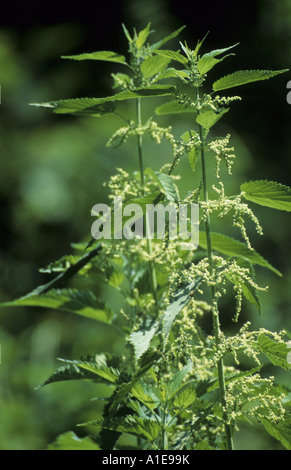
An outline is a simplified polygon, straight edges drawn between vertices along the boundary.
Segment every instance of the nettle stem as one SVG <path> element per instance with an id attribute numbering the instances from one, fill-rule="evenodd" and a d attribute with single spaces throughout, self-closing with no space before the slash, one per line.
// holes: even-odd
<path id="1" fill-rule="evenodd" d="M 168 442 L 166 430 L 166 411 L 164 407 L 163 411 L 162 424 L 162 428 L 161 445 L 161 449 L 159 450 L 168 450 Z M 166 406 L 166 403 L 163 405 Z"/>
<path id="2" fill-rule="evenodd" d="M 234 447 L 231 429 L 227 421 L 228 421 L 226 411 L 226 393 L 224 371 L 224 365 L 223 358 L 220 358 L 217 363 L 218 378 L 219 382 L 220 400 L 222 408 L 226 438 L 227 448 L 229 450 L 234 450 Z M 215 294 L 215 290 L 214 286 L 211 286 L 212 312 L 213 326 L 217 349 L 219 347 L 221 340 L 221 335 L 218 304 Z M 208 192 L 206 168 L 205 149 L 205 140 L 202 127 L 199 124 L 199 135 L 201 143 L 201 159 L 202 169 L 203 191 L 204 201 L 208 203 Z M 213 256 L 211 238 L 211 223 L 209 214 L 206 215 L 205 226 L 208 258 L 209 264 L 210 275 L 212 275 L 214 270 L 213 261 Z M 197 90 L 197 101 L 199 102 L 198 88 Z"/>
<path id="3" fill-rule="evenodd" d="M 137 135 L 138 149 L 139 164 L 140 172 L 141 184 L 143 192 L 144 192 L 144 172 L 143 165 L 142 146 L 142 135 L 139 134 Z M 136 108 L 137 120 L 138 126 L 142 126 L 141 111 L 141 99 L 137 98 L 136 104 Z"/>
<path id="4" fill-rule="evenodd" d="M 151 291 L 156 305 L 157 307 L 157 285 L 156 272 L 155 267 L 151 259 L 149 262 L 149 271 L 150 277 Z M 140 176 L 141 180 L 142 192 L 144 195 L 144 188 L 145 184 L 144 177 L 143 158 L 142 149 L 142 135 L 137 135 L 138 152 L 139 160 Z M 150 258 L 152 255 L 152 245 L 148 230 L 149 230 L 148 214 L 146 213 L 145 217 L 146 221 L 146 231 L 147 245 L 148 251 Z M 138 126 L 142 126 L 141 109 L 141 99 L 137 97 L 137 105 L 136 109 Z"/>

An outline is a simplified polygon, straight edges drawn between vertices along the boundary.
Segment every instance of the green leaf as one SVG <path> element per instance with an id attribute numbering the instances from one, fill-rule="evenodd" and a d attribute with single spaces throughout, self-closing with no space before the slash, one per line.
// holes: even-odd
<path id="1" fill-rule="evenodd" d="M 178 62 L 184 64 L 188 63 L 188 59 L 178 52 L 170 50 L 156 50 L 155 53 L 162 56 Z"/>
<path id="2" fill-rule="evenodd" d="M 201 380 L 196 387 L 196 394 L 198 398 L 203 397 L 203 395 L 207 394 L 216 390 L 219 388 L 219 380 L 215 377 L 213 378 L 209 378 Z M 260 366 L 241 372 L 237 371 L 232 374 L 226 375 L 225 380 L 225 384 L 227 385 L 234 382 L 239 381 L 241 378 L 248 377 L 257 373 L 261 368 L 261 366 Z"/>
<path id="3" fill-rule="evenodd" d="M 150 324 L 146 324 L 138 330 L 131 333 L 129 337 L 129 341 L 133 346 L 135 351 L 135 355 L 138 360 L 149 348 L 151 343 L 151 342 L 155 335 L 158 330 L 158 323 L 154 323 L 150 322 Z"/>
<path id="4" fill-rule="evenodd" d="M 67 366 L 64 366 L 59 368 L 51 375 L 40 385 L 35 388 L 38 389 L 50 384 L 60 382 L 66 381 L 83 380 L 87 379 L 92 380 L 96 380 L 95 374 L 89 372 L 81 369 L 76 365 L 71 363 Z M 66 362 L 68 361 L 63 361 Z"/>
<path id="5" fill-rule="evenodd" d="M 199 156 L 199 149 L 196 147 L 192 147 L 188 153 L 188 157 L 189 161 L 192 171 L 195 171 L 195 168 L 197 160 Z M 189 142 L 197 133 L 194 131 L 186 131 L 181 137 L 185 142 Z"/>
<path id="6" fill-rule="evenodd" d="M 215 112 L 211 110 L 205 111 L 199 114 L 196 119 L 196 122 L 206 129 L 208 130 L 218 121 L 219 121 L 224 114 L 230 110 L 228 109 L 224 109 L 218 113 Z"/>
<path id="7" fill-rule="evenodd" d="M 157 351 L 152 350 L 148 350 L 139 360 L 137 366 L 138 364 L 137 370 L 133 376 L 132 381 L 136 382 L 138 380 L 153 366 L 153 364 L 159 360 L 161 356 L 159 352 Z"/>
<path id="8" fill-rule="evenodd" d="M 86 249 L 100 243 L 99 236 L 101 234 L 101 238 L 105 238 L 110 239 L 113 234 L 115 238 L 122 238 L 122 236 L 125 224 L 130 221 L 130 224 L 133 225 L 140 217 L 140 211 L 137 211 L 133 217 L 132 215 L 126 216 L 123 215 L 123 211 L 113 209 L 111 213 L 108 218 L 104 217 L 103 224 L 103 229 L 102 234 L 99 230 L 99 221 L 97 230 L 92 224 L 92 237 L 88 243 Z M 147 212 L 147 205 L 155 204 L 156 199 L 160 194 L 159 190 L 150 194 L 146 194 L 144 197 L 133 198 L 126 201 L 127 206 L 134 204 L 138 205 L 141 210 L 144 216 Z M 98 216 L 97 220 L 101 218 Z"/>
<path id="9" fill-rule="evenodd" d="M 278 366 L 286 370 L 291 370 L 291 364 L 287 361 L 287 357 L 290 350 L 289 349 L 287 343 L 282 343 L 275 341 L 266 335 L 262 334 L 258 338 L 258 346 L 260 351 L 270 360 L 273 365 Z"/>
<path id="10" fill-rule="evenodd" d="M 150 168 L 145 169 L 145 174 L 149 175 L 153 180 L 156 184 L 157 183 L 161 190 L 165 195 L 168 201 L 172 201 L 178 203 L 179 201 L 179 196 L 178 189 L 174 182 L 173 178 L 169 175 L 162 173 L 155 172 Z"/>
<path id="11" fill-rule="evenodd" d="M 196 396 L 199 398 L 206 394 L 213 389 L 218 388 L 219 386 L 219 384 L 218 379 L 214 378 L 207 378 L 199 381 L 197 385 L 196 386 Z"/>
<path id="12" fill-rule="evenodd" d="M 257 181 L 252 181 L 242 184 L 240 188 L 242 192 L 245 199 L 263 206 L 286 211 L 291 211 L 291 188 L 276 182 L 263 180 Z"/>
<path id="13" fill-rule="evenodd" d="M 147 407 L 148 409 L 152 410 L 156 408 L 159 404 L 160 402 L 159 400 L 153 391 L 153 389 L 152 385 L 146 384 L 145 383 L 137 382 L 133 387 L 131 391 L 131 394 Z"/>
<path id="14" fill-rule="evenodd" d="M 179 102 L 174 100 L 174 101 L 167 102 L 159 106 L 155 109 L 155 113 L 158 115 L 178 114 L 185 113 L 196 113 L 196 111 L 195 110 L 190 108 L 186 108 L 179 104 Z"/>
<path id="15" fill-rule="evenodd" d="M 130 221 L 131 225 L 140 219 L 140 214 L 142 211 L 142 215 L 145 215 L 149 211 L 149 207 L 154 204 L 156 199 L 160 193 L 157 191 L 138 198 L 134 198 L 127 201 L 127 208 L 131 204 L 139 205 L 138 206 L 141 210 L 133 215 L 125 216 L 121 213 L 114 213 L 115 217 L 112 217 L 111 232 L 117 234 L 123 233 L 124 227 L 126 223 Z M 104 231 L 105 234 L 105 228 Z"/>
<path id="16" fill-rule="evenodd" d="M 139 98 L 161 96 L 175 94 L 176 90 L 177 89 L 173 86 L 165 85 L 149 85 L 149 86 L 142 88 L 138 88 L 133 91 L 129 92 L 122 92 L 125 93 L 130 93 L 132 94 L 131 98 Z M 123 99 L 122 97 L 121 95 L 121 99 Z M 130 98 L 129 96 L 128 99 Z"/>
<path id="17" fill-rule="evenodd" d="M 201 75 L 202 75 L 206 73 L 210 70 L 218 63 L 222 61 L 227 57 L 228 57 L 235 54 L 228 54 L 219 59 L 216 59 L 216 56 L 228 51 L 229 50 L 237 46 L 237 44 L 236 44 L 226 48 L 214 50 L 210 52 L 205 54 L 198 60 L 197 65 L 199 71 Z"/>
<path id="18" fill-rule="evenodd" d="M 105 98 L 87 98 L 67 99 L 42 103 L 31 103 L 31 105 L 41 107 L 51 108 L 54 113 L 61 114 L 67 114 L 65 113 L 80 115 L 89 114 L 99 116 L 102 114 L 106 114 L 114 112 L 115 108 L 115 102 L 124 100 L 148 97 L 161 96 L 173 94 L 175 93 L 175 87 L 166 85 L 152 85 L 144 88 L 139 88 L 133 91 L 127 90 Z"/>
<path id="19" fill-rule="evenodd" d="M 260 419 L 267 432 L 273 437 L 279 441 L 287 450 L 291 450 L 291 415 L 288 411 L 284 417 L 284 419 L 277 423 L 271 422 L 264 418 Z"/>
<path id="20" fill-rule="evenodd" d="M 118 370 L 107 364 L 109 362 L 105 354 L 98 354 L 93 359 L 77 361 L 74 361 L 73 364 L 78 366 L 79 368 L 96 376 L 102 381 L 107 381 L 105 382 L 113 383 L 117 382 L 120 374 Z"/>
<path id="21" fill-rule="evenodd" d="M 186 409 L 193 404 L 196 399 L 196 390 L 197 382 L 193 380 L 186 383 L 179 388 L 175 394 L 173 398 L 173 405 L 180 410 L 182 409 Z"/>
<path id="22" fill-rule="evenodd" d="M 199 451 L 206 450 L 216 450 L 215 447 L 211 446 L 209 443 L 207 438 L 204 439 L 198 442 L 196 446 L 195 445 L 195 450 Z"/>
<path id="23" fill-rule="evenodd" d="M 122 27 L 125 35 L 129 43 L 133 43 L 131 42 L 133 41 L 125 25 L 122 22 Z"/>
<path id="24" fill-rule="evenodd" d="M 257 290 L 248 282 L 244 282 L 242 289 L 243 294 L 247 300 L 253 304 L 255 306 L 261 316 L 261 304 L 260 299 L 258 295 Z"/>
<path id="25" fill-rule="evenodd" d="M 126 59 L 124 56 L 114 52 L 110 51 L 97 51 L 95 52 L 78 54 L 78 55 L 63 56 L 60 58 L 66 59 L 70 59 L 79 61 L 88 60 L 96 60 L 107 61 L 125 64 L 126 66 Z"/>
<path id="26" fill-rule="evenodd" d="M 169 397 L 169 398 L 173 398 L 180 387 L 183 381 L 187 375 L 191 372 L 193 365 L 192 361 L 189 361 L 183 368 L 176 373 L 174 375 L 172 379 L 167 385 L 167 393 Z"/>
<path id="27" fill-rule="evenodd" d="M 225 380 L 225 384 L 227 385 L 231 383 L 239 381 L 243 378 L 251 376 L 258 373 L 260 371 L 261 367 L 262 366 L 258 366 L 244 371 L 237 371 L 231 374 L 226 375 Z M 219 381 L 218 379 L 215 386 L 211 385 L 210 390 L 213 390 L 216 386 L 219 387 Z"/>
<path id="28" fill-rule="evenodd" d="M 163 326 L 163 334 L 167 340 L 168 335 L 175 320 L 182 310 L 187 306 L 191 299 L 192 294 L 198 287 L 202 280 L 200 277 L 199 279 L 190 282 L 190 283 L 179 288 L 173 296 L 173 300 L 167 308 L 164 314 L 162 322 Z"/>
<path id="29" fill-rule="evenodd" d="M 226 58 L 233 55 L 235 54 L 228 54 L 223 57 L 219 59 L 217 59 L 214 57 L 208 56 L 208 58 L 206 53 L 198 62 L 197 64 L 199 71 L 201 75 L 205 74 L 210 70 L 216 65 L 222 61 Z"/>
<path id="30" fill-rule="evenodd" d="M 180 33 L 186 26 L 182 26 L 161 40 L 157 42 L 150 46 L 150 49 L 153 50 L 157 49 L 161 47 L 167 42 L 179 35 Z"/>
<path id="31" fill-rule="evenodd" d="M 126 397 L 133 387 L 148 371 L 160 357 L 160 353 L 159 352 L 148 349 L 140 358 L 137 364 L 137 370 L 133 375 L 130 381 L 122 384 L 117 388 L 113 395 L 111 403 L 108 410 L 108 416 L 114 416 L 119 405 L 121 403 L 125 400 Z"/>
<path id="32" fill-rule="evenodd" d="M 112 88 L 115 89 L 122 86 L 123 87 L 128 87 L 132 86 L 132 80 L 130 76 L 126 74 L 122 73 L 118 73 L 114 74 L 112 72 L 111 76 L 113 77 L 114 81 L 114 83 Z"/>
<path id="33" fill-rule="evenodd" d="M 53 289 L 46 293 L 39 295 L 35 295 L 32 293 L 24 297 L 11 301 L 0 304 L 0 307 L 23 307 L 30 306 L 61 310 L 68 312 L 72 312 L 79 315 L 105 323 L 109 324 L 113 316 L 112 311 L 105 306 L 103 302 L 96 298 L 92 291 L 86 290 L 80 290 L 71 288 L 69 289 Z"/>
<path id="34" fill-rule="evenodd" d="M 188 142 L 194 137 L 196 136 L 197 138 L 197 132 L 193 130 L 189 130 L 191 131 L 187 131 L 182 134 L 181 137 L 182 140 L 187 143 Z"/>
<path id="35" fill-rule="evenodd" d="M 165 57 L 157 55 L 153 56 L 151 56 L 147 58 L 142 62 L 141 66 L 141 70 L 145 78 L 149 78 L 156 74 L 164 72 L 164 71 L 171 60 L 170 58 Z"/>
<path id="36" fill-rule="evenodd" d="M 190 78 L 191 73 L 184 69 L 182 70 L 177 70 L 173 69 L 175 70 L 175 75 L 179 78 L 183 80 L 183 79 L 187 79 Z M 190 85 L 188 89 L 190 90 L 189 97 L 192 97 L 194 95 L 194 91 L 190 89 L 192 88 L 191 87 Z M 168 70 L 170 70 L 169 68 Z M 181 87 L 181 84 L 180 85 Z M 191 92 L 192 91 L 192 94 Z"/>
<path id="37" fill-rule="evenodd" d="M 288 71 L 288 69 L 283 69 L 275 71 L 263 70 L 247 70 L 237 71 L 233 73 L 223 77 L 213 83 L 213 90 L 216 91 L 227 89 L 247 84 L 257 81 L 265 80 L 276 76 L 276 75 L 284 73 Z"/>
<path id="38" fill-rule="evenodd" d="M 213 250 L 217 251 L 228 256 L 240 256 L 245 258 L 249 260 L 252 264 L 261 266 L 267 268 L 271 270 L 279 276 L 283 276 L 280 272 L 271 265 L 260 255 L 253 249 L 248 248 L 244 243 L 234 239 L 234 238 L 218 233 L 212 232 L 211 235 L 212 246 Z M 199 235 L 199 244 L 202 248 L 207 249 L 206 233 L 200 230 Z"/>
<path id="39" fill-rule="evenodd" d="M 136 416 L 127 415 L 125 418 L 117 417 L 113 417 L 108 424 L 103 425 L 103 428 L 106 429 L 128 434 L 138 437 L 140 437 L 150 442 L 154 441 L 160 433 L 161 428 L 159 423 L 157 423 L 154 419 Z"/>
<path id="40" fill-rule="evenodd" d="M 58 359 L 67 365 L 62 367 L 61 367 L 55 372 L 42 384 L 38 388 L 54 383 L 63 381 L 80 380 L 88 379 L 103 383 L 115 383 L 119 378 L 120 373 L 116 366 L 117 361 L 108 354 L 97 354 L 97 355 L 78 360 L 70 360 Z"/>
<path id="41" fill-rule="evenodd" d="M 199 156 L 199 152 L 194 148 L 189 152 L 188 153 L 188 158 L 192 171 L 195 171 L 196 163 Z"/>
<path id="42" fill-rule="evenodd" d="M 212 409 L 209 405 L 209 407 L 203 409 L 199 408 L 199 413 L 195 416 L 193 420 L 186 422 L 186 427 L 182 426 L 182 431 L 177 430 L 175 438 L 173 442 L 173 449 L 176 451 L 192 448 L 190 442 L 192 443 L 192 437 L 195 431 L 199 433 L 202 428 L 208 420 L 210 415 L 212 414 Z M 216 450 L 208 444 L 208 436 L 207 439 L 206 444 L 201 444 L 204 442 L 201 440 L 199 441 L 197 446 L 195 445 L 195 450 L 202 447 L 202 450 Z M 204 405 L 200 402 L 198 406 Z"/>
<path id="43" fill-rule="evenodd" d="M 149 194 L 149 193 L 144 196 L 140 197 L 136 197 L 128 200 L 126 204 L 130 204 L 134 203 L 140 205 L 142 209 L 144 214 L 146 213 L 147 205 L 149 204 L 153 204 L 156 202 L 155 201 L 160 194 L 160 192 L 158 191 L 156 191 Z"/>
<path id="44" fill-rule="evenodd" d="M 164 72 L 162 72 L 157 76 L 155 80 L 158 81 L 165 79 L 174 78 L 186 78 L 188 77 L 188 73 L 184 70 L 176 70 L 176 69 L 172 67 L 167 67 Z"/>
<path id="45" fill-rule="evenodd" d="M 150 29 L 151 23 L 148 23 L 148 24 L 145 29 L 141 30 L 139 33 L 135 42 L 136 42 L 136 45 L 138 48 L 139 49 L 142 47 L 145 42 L 147 38 L 150 33 Z"/>
<path id="46" fill-rule="evenodd" d="M 70 431 L 57 437 L 54 443 L 48 445 L 48 450 L 101 450 L 99 446 L 89 437 L 87 436 L 83 438 L 79 438 L 74 432 Z"/>
<path id="47" fill-rule="evenodd" d="M 114 112 L 116 108 L 114 101 L 107 101 L 107 99 L 91 98 L 78 98 L 76 99 L 66 99 L 57 101 L 53 101 L 45 103 L 31 103 L 32 106 L 36 106 L 40 107 L 51 108 L 53 113 L 60 114 L 73 114 L 79 116 L 91 115 L 92 116 L 99 117 L 103 115 L 109 114 Z"/>
<path id="48" fill-rule="evenodd" d="M 178 203 L 180 198 L 179 195 L 178 189 L 174 182 L 173 178 L 169 175 L 162 173 L 157 173 L 157 176 L 160 183 L 160 186 L 165 195 L 167 199 L 167 200 L 172 201 Z"/>
<path id="49" fill-rule="evenodd" d="M 243 294 L 247 300 L 253 304 L 257 309 L 260 315 L 261 315 L 261 304 L 260 299 L 258 295 L 257 289 L 249 282 L 245 280 L 242 286 L 242 290 Z M 237 262 L 241 267 L 246 268 L 248 269 L 253 280 L 254 282 L 255 280 L 255 274 L 253 266 L 251 262 L 245 258 L 239 257 L 238 259 L 237 257 Z"/>

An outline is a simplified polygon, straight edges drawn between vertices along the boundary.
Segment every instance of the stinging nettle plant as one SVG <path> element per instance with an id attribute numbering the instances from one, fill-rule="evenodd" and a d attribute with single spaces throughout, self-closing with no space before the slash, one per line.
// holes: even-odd
<path id="1" fill-rule="evenodd" d="M 182 250 L 179 239 L 122 239 L 91 239 L 88 243 L 75 245 L 75 252 L 53 263 L 42 271 L 57 274 L 53 279 L 22 298 L 6 303 L 1 306 L 35 306 L 70 311 L 110 325 L 122 335 L 126 353 L 114 356 L 105 351 L 96 351 L 95 355 L 78 359 L 64 360 L 64 365 L 45 381 L 44 385 L 59 381 L 82 379 L 107 384 L 111 394 L 104 407 L 102 418 L 86 423 L 96 427 L 96 434 L 78 440 L 73 432 L 62 435 L 49 448 L 120 449 L 119 439 L 123 434 L 133 436 L 128 448 L 170 450 L 234 450 L 234 436 L 241 422 L 260 422 L 266 430 L 286 448 L 291 449 L 291 414 L 287 396 L 290 390 L 261 373 L 263 356 L 276 366 L 290 371 L 285 331 L 273 332 L 263 329 L 252 331 L 250 321 L 241 326 L 233 336 L 225 335 L 221 328 L 221 298 L 232 289 L 236 306 L 233 318 L 237 323 L 244 298 L 261 313 L 259 291 L 267 289 L 256 283 L 254 267 L 260 266 L 280 276 L 280 272 L 254 250 L 246 230 L 249 222 L 262 234 L 262 227 L 248 202 L 278 210 L 291 211 L 291 188 L 272 181 L 259 180 L 243 183 L 237 195 L 226 195 L 224 179 L 232 173 L 236 153 L 230 143 L 231 136 L 216 137 L 212 129 L 240 96 L 221 96 L 221 91 L 274 77 L 287 70 L 240 70 L 224 76 L 208 86 L 207 74 L 212 68 L 231 55 L 236 45 L 201 54 L 204 40 L 198 41 L 194 49 L 180 41 L 179 51 L 162 48 L 166 43 L 180 35 L 183 27 L 153 45 L 147 41 L 152 31 L 149 23 L 146 28 L 131 35 L 123 24 L 123 29 L 128 41 L 128 58 L 115 52 L 103 51 L 63 57 L 78 61 L 91 60 L 116 62 L 122 71 L 112 75 L 115 94 L 102 98 L 65 99 L 35 105 L 51 109 L 53 113 L 95 117 L 118 116 L 123 125 L 109 138 L 107 146 L 117 148 L 131 138 L 135 139 L 137 171 L 132 174 L 120 168 L 108 183 L 111 201 L 118 195 L 126 203 L 136 203 L 142 207 L 146 221 L 146 204 L 191 203 L 199 204 L 200 215 L 199 250 Z M 146 166 L 143 143 L 144 136 L 149 136 L 159 145 L 163 140 L 169 143 L 169 162 L 156 171 Z M 198 185 L 192 185 L 185 199 L 180 198 L 177 169 L 183 158 L 189 159 L 189 170 L 200 173 Z M 160 116 L 187 113 L 190 127 L 179 137 L 175 136 L 171 127 L 161 127 L 156 121 Z M 99 283 L 107 284 L 123 296 L 124 302 L 117 312 L 97 297 Z M 212 221 L 230 215 L 239 240 L 211 229 Z M 170 99 L 153 108 L 152 117 L 143 121 L 142 104 L 145 99 L 165 97 Z M 136 107 L 136 120 L 131 120 L 119 113 L 118 105 L 127 100 Z M 201 320 L 210 315 L 212 319 L 212 332 L 208 335 L 201 326 Z M 213 167 L 213 158 L 217 182 L 212 188 L 208 186 L 207 174 Z M 250 369 L 241 366 L 241 356 L 254 363 Z M 70 287 L 68 282 L 82 280 L 82 289 Z M 226 175 L 222 176 L 222 165 L 226 166 Z"/>

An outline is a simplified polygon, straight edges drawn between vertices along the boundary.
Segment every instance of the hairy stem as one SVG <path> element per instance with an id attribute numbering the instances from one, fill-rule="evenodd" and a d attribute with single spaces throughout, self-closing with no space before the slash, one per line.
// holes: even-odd
<path id="1" fill-rule="evenodd" d="M 142 146 L 142 135 L 137 135 L 138 150 L 139 164 L 140 172 L 141 184 L 143 191 L 144 189 L 144 172 L 143 165 Z M 137 120 L 138 126 L 142 126 L 141 111 L 141 99 L 137 98 L 136 104 L 136 108 Z"/>
<path id="2" fill-rule="evenodd" d="M 150 282 L 151 286 L 151 291 L 157 307 L 157 285 L 156 272 L 155 267 L 151 259 L 149 263 Z M 144 178 L 143 157 L 142 152 L 142 135 L 138 135 L 137 138 L 138 149 L 139 163 L 142 191 L 144 194 L 144 187 L 145 183 Z M 148 233 L 148 214 L 145 215 L 146 223 L 146 229 L 147 231 L 146 235 L 147 239 L 147 246 L 150 257 L 152 256 L 152 245 L 151 240 Z M 141 99 L 137 98 L 137 120 L 138 126 L 142 126 L 141 111 Z"/>
<path id="3" fill-rule="evenodd" d="M 168 442 L 166 430 L 166 413 L 165 409 L 163 409 L 162 426 L 161 446 L 161 448 L 160 450 L 168 450 Z"/>
<path id="4" fill-rule="evenodd" d="M 226 407 L 226 393 L 224 371 L 224 365 L 223 358 L 219 358 L 217 365 L 218 377 L 219 382 L 220 400 L 223 411 L 223 417 L 226 437 L 227 449 L 230 450 L 234 450 L 233 440 L 232 436 L 231 429 L 227 422 Z M 213 324 L 216 346 L 219 347 L 221 339 L 221 332 L 220 328 L 218 304 L 215 295 L 215 290 L 213 286 L 211 287 L 212 309 L 212 314 Z M 199 134 L 201 142 L 201 157 L 202 169 L 203 189 L 204 201 L 208 203 L 208 193 L 206 169 L 205 153 L 204 144 L 205 146 L 205 141 L 201 125 L 199 125 Z M 213 272 L 213 256 L 211 238 L 211 223 L 209 214 L 207 214 L 205 224 L 208 257 L 210 273 L 212 276 Z M 198 88 L 197 90 L 197 98 L 199 102 Z"/>

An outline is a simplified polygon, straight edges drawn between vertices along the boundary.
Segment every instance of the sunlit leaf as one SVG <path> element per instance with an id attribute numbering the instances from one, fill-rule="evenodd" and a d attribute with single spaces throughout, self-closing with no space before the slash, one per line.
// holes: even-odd
<path id="1" fill-rule="evenodd" d="M 193 404 L 196 399 L 196 390 L 197 382 L 193 380 L 186 383 L 179 388 L 174 395 L 173 400 L 173 405 L 180 410 L 183 409 L 187 409 Z"/>
<path id="2" fill-rule="evenodd" d="M 116 366 L 117 361 L 108 354 L 98 354 L 94 356 L 90 356 L 85 359 L 75 360 L 58 359 L 66 365 L 61 367 L 57 370 L 42 384 L 38 388 L 57 382 L 89 379 L 97 382 L 108 383 L 113 383 L 117 382 L 120 374 Z"/>
<path id="3" fill-rule="evenodd" d="M 161 105 L 155 109 L 155 113 L 159 115 L 175 114 L 186 113 L 195 113 L 195 110 L 191 109 L 190 107 L 186 108 L 177 101 L 173 101 L 167 102 Z"/>
<path id="4" fill-rule="evenodd" d="M 263 180 L 257 181 L 252 181 L 245 183 L 241 185 L 241 190 L 244 198 L 250 201 L 260 205 L 276 209 L 291 212 L 291 187 L 287 186 L 281 184 L 276 182 Z"/>
<path id="5" fill-rule="evenodd" d="M 210 110 L 201 112 L 196 118 L 196 122 L 206 129 L 208 130 L 221 119 L 224 114 L 229 111 L 229 109 L 225 109 L 217 113 L 214 111 Z"/>
<path id="6" fill-rule="evenodd" d="M 144 88 L 139 88 L 133 91 L 127 90 L 105 98 L 85 98 L 67 99 L 42 103 L 31 103 L 32 106 L 43 107 L 51 109 L 54 113 L 61 114 L 73 114 L 80 115 L 89 114 L 99 116 L 103 114 L 108 114 L 114 112 L 116 106 L 115 102 L 131 99 L 160 96 L 175 94 L 175 87 L 166 85 L 152 85 Z"/>
<path id="7" fill-rule="evenodd" d="M 259 70 L 243 70 L 232 73 L 221 78 L 214 83 L 213 84 L 213 90 L 218 91 L 235 87 L 247 84 L 254 82 L 268 79 L 276 76 L 276 75 L 284 73 L 288 71 L 288 69 L 277 70 L 279 71 Z"/>
<path id="8" fill-rule="evenodd" d="M 171 176 L 164 173 L 155 172 L 150 168 L 145 169 L 145 174 L 150 175 L 154 182 L 158 184 L 161 190 L 165 195 L 168 201 L 172 201 L 178 203 L 179 201 L 179 196 L 178 189 L 174 182 L 173 178 Z"/>
<path id="9" fill-rule="evenodd" d="M 153 56 L 151 56 L 147 58 L 142 62 L 141 66 L 141 70 L 145 78 L 148 78 L 153 76 L 164 71 L 171 60 L 170 58 L 165 57 L 157 55 Z"/>
<path id="10" fill-rule="evenodd" d="M 198 60 L 197 65 L 199 71 L 201 75 L 202 75 L 206 73 L 210 70 L 217 64 L 222 61 L 227 57 L 235 54 L 228 54 L 224 56 L 221 58 L 217 59 L 216 56 L 228 51 L 229 50 L 235 47 L 237 44 L 234 45 L 226 48 L 214 50 L 210 52 L 205 54 Z"/>
<path id="11" fill-rule="evenodd" d="M 164 314 L 162 322 L 163 326 L 163 333 L 166 339 L 170 332 L 172 326 L 175 320 L 182 310 L 187 306 L 191 299 L 192 294 L 197 288 L 201 282 L 201 277 L 195 281 L 191 281 L 189 284 L 185 285 L 178 289 L 174 295 L 170 304 L 167 308 Z"/>
<path id="12" fill-rule="evenodd" d="M 115 62 L 119 63 L 126 64 L 126 59 L 123 55 L 110 51 L 95 51 L 97 52 L 85 53 L 84 53 L 76 55 L 62 56 L 61 58 L 66 59 L 70 59 L 79 61 L 88 60 L 97 60 Z"/>
<path id="13" fill-rule="evenodd" d="M 111 418 L 109 423 L 104 424 L 100 421 L 95 423 L 98 425 L 102 425 L 103 429 L 114 431 L 121 433 L 129 434 L 138 437 L 140 437 L 150 442 L 154 441 L 158 436 L 161 430 L 160 425 L 152 418 L 143 418 L 136 416 L 128 415 L 124 417 L 115 417 Z"/>
<path id="14" fill-rule="evenodd" d="M 286 370 L 291 370 L 291 364 L 287 361 L 287 357 L 290 350 L 288 348 L 287 343 L 278 342 L 268 337 L 267 335 L 261 334 L 258 338 L 258 342 L 259 350 L 276 366 L 278 366 Z"/>
<path id="15" fill-rule="evenodd" d="M 53 289 L 46 293 L 39 295 L 30 294 L 24 297 L 11 301 L 0 304 L 0 307 L 24 307 L 28 306 L 41 307 L 49 309 L 55 309 L 73 313 L 105 323 L 110 323 L 113 316 L 113 312 L 105 306 L 103 302 L 96 298 L 92 291 L 86 290 L 71 289 Z"/>
<path id="16" fill-rule="evenodd" d="M 271 270 L 278 275 L 281 276 L 283 275 L 269 263 L 259 254 L 253 249 L 248 248 L 244 243 L 237 240 L 231 237 L 218 233 L 212 232 L 211 235 L 212 246 L 213 250 L 217 251 L 228 256 L 240 256 L 245 258 L 249 260 L 252 264 L 261 266 L 267 268 Z M 199 245 L 205 249 L 207 249 L 207 243 L 206 236 L 205 232 L 201 231 L 199 233 Z"/>
<path id="17" fill-rule="evenodd" d="M 48 445 L 48 450 L 78 450 L 76 451 L 85 450 L 101 450 L 99 446 L 88 436 L 81 438 L 77 436 L 74 432 L 70 431 L 57 437 L 57 438 L 53 443 Z"/>
<path id="18" fill-rule="evenodd" d="M 188 59 L 186 58 L 178 52 L 170 50 L 156 50 L 155 53 L 160 55 L 183 64 L 186 64 L 188 61 Z"/>
<path id="19" fill-rule="evenodd" d="M 151 342 L 158 330 L 158 326 L 159 326 L 157 322 L 148 322 L 149 324 L 144 325 L 136 331 L 132 332 L 129 337 L 129 341 L 133 346 L 135 351 L 135 355 L 138 360 L 147 350 L 150 346 Z"/>
<path id="20" fill-rule="evenodd" d="M 260 315 L 261 313 L 261 304 L 257 289 L 254 286 L 250 281 L 244 280 L 242 286 L 242 291 L 245 298 L 251 303 L 255 306 L 259 313 Z M 236 260 L 239 265 L 243 268 L 244 268 L 248 269 L 250 277 L 251 277 L 254 282 L 255 282 L 255 274 L 254 269 L 252 264 L 248 259 L 240 257 L 239 256 Z"/>
<path id="21" fill-rule="evenodd" d="M 188 154 L 188 158 L 192 171 L 195 171 L 195 168 L 197 160 L 199 156 L 199 150 L 197 147 L 193 146 L 189 151 L 186 150 Z M 196 132 L 194 131 L 186 131 L 181 137 L 185 142 L 189 142 L 192 138 L 196 136 Z"/>
<path id="22" fill-rule="evenodd" d="M 175 396 L 183 381 L 187 375 L 191 372 L 193 365 L 192 361 L 189 361 L 182 369 L 175 373 L 171 381 L 167 385 L 167 395 L 171 398 Z"/>
<path id="23" fill-rule="evenodd" d="M 160 402 L 156 395 L 155 395 L 153 386 L 145 383 L 137 382 L 133 387 L 130 393 L 148 408 L 152 410 L 156 408 Z"/>
<path id="24" fill-rule="evenodd" d="M 150 32 L 150 29 L 151 23 L 148 23 L 148 24 L 145 29 L 141 30 L 138 35 L 136 41 L 135 40 L 136 45 L 138 48 L 139 49 L 142 47 L 146 40 Z"/>
<path id="25" fill-rule="evenodd" d="M 109 416 L 114 416 L 118 407 L 120 403 L 122 403 L 135 384 L 139 381 L 160 358 L 160 352 L 149 349 L 139 358 L 137 365 L 136 370 L 131 379 L 127 382 L 122 383 L 116 390 L 112 399 L 110 405 L 107 412 Z"/>
<path id="26" fill-rule="evenodd" d="M 260 419 L 267 432 L 274 438 L 280 442 L 287 450 L 291 450 L 291 416 L 290 412 L 287 412 L 284 417 L 281 421 L 276 423 L 268 420 L 264 418 Z"/>

